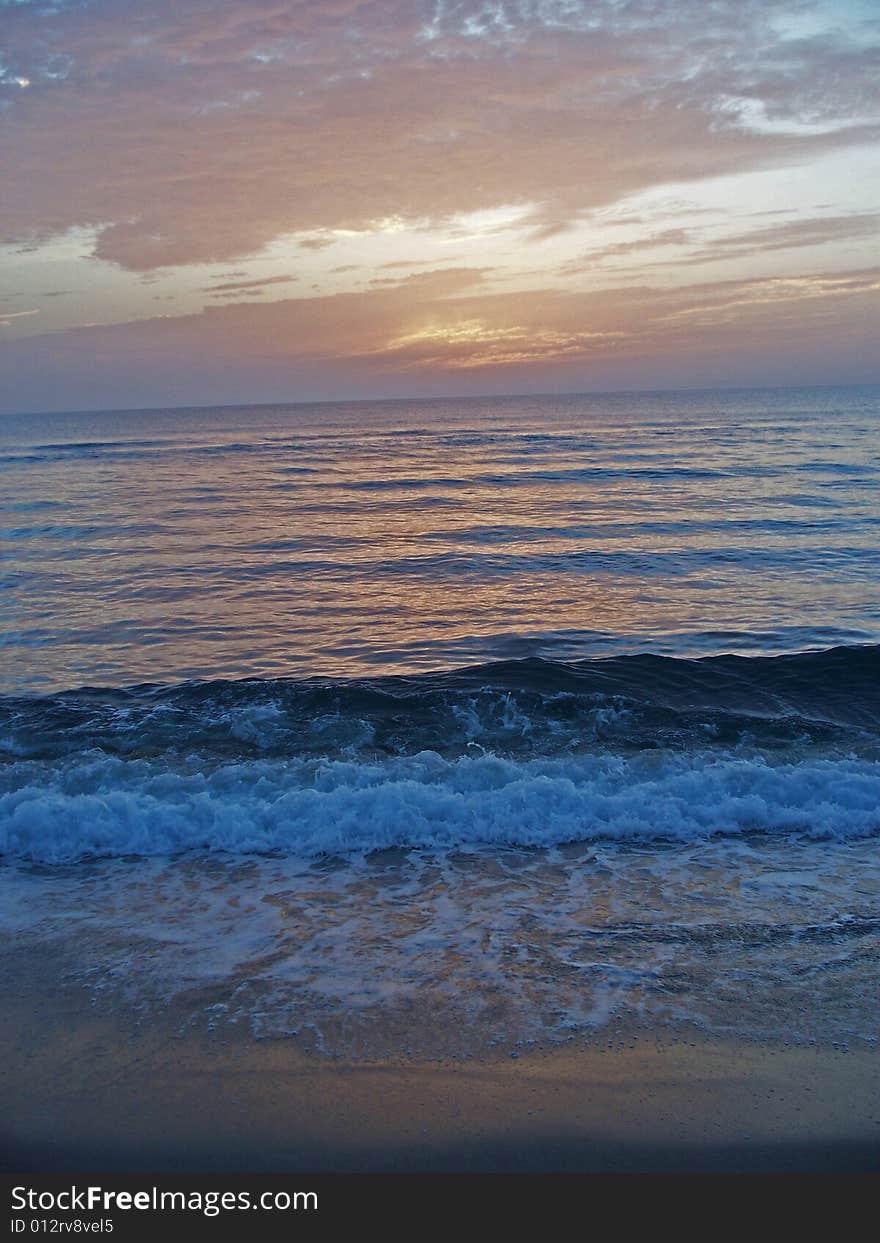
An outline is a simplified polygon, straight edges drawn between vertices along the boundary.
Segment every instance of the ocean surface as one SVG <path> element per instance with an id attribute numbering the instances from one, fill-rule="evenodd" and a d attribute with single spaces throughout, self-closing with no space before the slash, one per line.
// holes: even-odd
<path id="1" fill-rule="evenodd" d="M 182 1025 L 299 1039 L 322 1054 L 448 1056 L 560 1039 L 603 1039 L 631 1024 L 840 1045 L 877 1040 L 880 930 L 880 388 L 377 402 L 34 416 L 0 419 L 0 622 L 0 927 L 8 960 L 53 962 L 66 984 L 146 1022 L 160 1008 Z"/>

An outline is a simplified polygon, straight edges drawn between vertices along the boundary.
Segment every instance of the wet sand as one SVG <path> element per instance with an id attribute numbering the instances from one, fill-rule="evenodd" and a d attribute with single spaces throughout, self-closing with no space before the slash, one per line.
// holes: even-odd
<path id="1" fill-rule="evenodd" d="M 84 990 L 31 988 L 20 985 L 6 996 L 0 1027 L 3 1168 L 10 1171 L 295 1172 L 348 1171 L 851 1171 L 880 1169 L 880 1052 L 863 1049 L 802 1048 L 641 1034 L 601 1047 L 582 1044 L 458 1061 L 341 1061 L 306 1053 L 290 1040 L 257 1040 L 244 1031 L 181 1034 L 179 1016 L 169 1013 L 137 1026 L 125 1012 L 93 1005 Z"/>

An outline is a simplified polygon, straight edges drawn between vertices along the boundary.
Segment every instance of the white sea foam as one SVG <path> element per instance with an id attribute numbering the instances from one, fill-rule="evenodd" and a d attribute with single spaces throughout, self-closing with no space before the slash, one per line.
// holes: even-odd
<path id="1" fill-rule="evenodd" d="M 428 751 L 381 761 L 273 759 L 206 765 L 204 760 L 125 760 L 94 751 L 54 765 L 21 760 L 7 765 L 0 781 L 0 851 L 4 856 L 54 864 L 89 857 L 172 854 L 190 851 L 352 856 L 391 847 L 466 848 L 482 846 L 550 846 L 571 841 L 671 841 L 685 843 L 758 832 L 850 841 L 880 833 L 880 762 L 856 758 L 808 758 L 773 764 L 766 756 L 711 752 L 595 753 L 556 759 L 516 760 L 485 754 L 448 759 Z"/>
<path id="2" fill-rule="evenodd" d="M 874 841 L 834 842 L 763 836 L 674 845 L 641 843 L 636 850 L 607 843 L 558 849 L 388 852 L 350 861 L 272 856 L 111 859 L 57 869 L 13 864 L 0 870 L 0 931 L 8 964 L 32 977 L 35 963 L 42 963 L 47 985 L 86 988 L 98 1007 L 130 1006 L 146 1019 L 158 1008 L 185 1026 L 248 1025 L 257 1036 L 299 1035 L 320 1051 L 358 1056 L 406 1052 L 441 1057 L 534 1039 L 566 1039 L 590 1031 L 614 1038 L 617 1019 L 649 1023 L 653 1030 L 685 1021 L 713 1031 L 801 1040 L 876 1039 L 876 963 L 880 939 L 878 855 Z"/>

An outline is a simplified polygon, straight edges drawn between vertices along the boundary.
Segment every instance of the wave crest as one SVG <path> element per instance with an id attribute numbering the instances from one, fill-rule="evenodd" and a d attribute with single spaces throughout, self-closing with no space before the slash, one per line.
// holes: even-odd
<path id="1" fill-rule="evenodd" d="M 22 762 L 8 766 L 0 793 L 0 853 L 49 864 L 102 856 L 163 855 L 195 851 L 239 854 L 358 855 L 395 847 L 425 849 L 552 846 L 574 841 L 691 842 L 758 832 L 843 840 L 863 838 L 880 832 L 880 763 L 852 758 L 807 760 L 775 765 L 760 759 L 700 754 L 587 755 L 560 760 L 512 760 L 493 755 L 465 756 L 452 760 L 429 752 L 378 762 L 284 760 L 247 761 L 203 769 L 194 761 L 174 768 L 162 761 L 124 760 L 93 753 L 47 771 L 44 765 Z"/>

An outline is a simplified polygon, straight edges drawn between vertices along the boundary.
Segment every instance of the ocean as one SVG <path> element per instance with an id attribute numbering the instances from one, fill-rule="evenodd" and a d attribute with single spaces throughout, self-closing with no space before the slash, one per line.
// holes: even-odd
<path id="1" fill-rule="evenodd" d="M 52 956 L 67 983 L 140 1024 L 160 1009 L 183 1027 L 298 1040 L 324 1056 L 465 1056 L 562 1040 L 603 1040 L 632 1027 L 852 1045 L 876 1042 L 880 890 L 880 387 L 368 402 L 19 416 L 0 420 L 3 603 L 0 687 L 0 930 L 8 955 Z"/>

